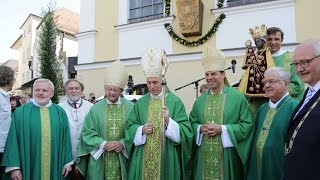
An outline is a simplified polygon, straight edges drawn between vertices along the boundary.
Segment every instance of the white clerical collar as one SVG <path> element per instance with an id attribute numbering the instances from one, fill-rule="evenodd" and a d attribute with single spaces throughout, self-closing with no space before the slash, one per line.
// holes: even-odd
<path id="1" fill-rule="evenodd" d="M 52 105 L 52 101 L 50 99 L 49 103 L 43 106 L 38 104 L 33 98 L 32 100 L 31 100 L 34 105 L 40 107 L 50 107 Z"/>
<path id="2" fill-rule="evenodd" d="M 276 52 L 272 54 L 272 57 L 277 57 L 287 52 L 285 51 L 280 48 L 279 51 Z"/>
<path id="3" fill-rule="evenodd" d="M 150 93 L 151 98 L 160 99 L 162 97 L 163 93 L 162 91 L 157 95 L 155 96 Z"/>
<path id="4" fill-rule="evenodd" d="M 282 98 L 275 103 L 273 103 L 270 99 L 269 102 L 269 107 L 273 109 L 275 109 L 278 105 L 285 97 L 289 95 L 288 91 Z"/>
<path id="5" fill-rule="evenodd" d="M 1 87 L 0 89 L 0 93 L 6 95 L 4 96 L 9 96 L 9 94 L 6 90 L 5 92 Z"/>
<path id="6" fill-rule="evenodd" d="M 223 87 L 220 92 L 217 94 L 222 94 L 223 90 Z M 210 94 L 216 94 L 218 93 L 213 93 L 211 89 L 210 90 Z"/>
<path id="7" fill-rule="evenodd" d="M 117 105 L 121 105 L 121 98 L 119 97 L 117 101 L 118 102 L 112 103 L 111 100 L 110 102 L 106 96 L 106 101 L 108 105 L 117 104 Z"/>

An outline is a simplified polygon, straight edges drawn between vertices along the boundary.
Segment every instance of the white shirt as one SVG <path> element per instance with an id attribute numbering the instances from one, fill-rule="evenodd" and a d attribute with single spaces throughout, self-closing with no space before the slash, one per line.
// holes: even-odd
<path id="1" fill-rule="evenodd" d="M 3 153 L 8 133 L 10 128 L 11 122 L 11 111 L 10 98 L 8 93 L 2 89 L 0 87 L 0 153 Z"/>
<path id="2" fill-rule="evenodd" d="M 169 139 L 176 143 L 179 143 L 180 141 L 180 135 L 179 124 L 172 119 L 173 118 L 169 117 L 169 122 L 166 129 L 165 134 Z M 140 126 L 137 130 L 135 135 L 134 142 L 135 146 L 139 146 L 145 144 L 147 137 L 147 135 L 142 133 L 142 130 L 143 126 Z M 151 98 L 155 98 L 158 99 L 162 97 L 163 93 L 162 92 L 155 96 L 154 96 L 150 93 Z"/>
<path id="3" fill-rule="evenodd" d="M 69 124 L 70 134 L 72 149 L 73 161 L 76 162 L 76 161 L 78 150 L 79 141 L 83 126 L 85 117 L 86 116 L 93 105 L 93 104 L 88 101 L 81 99 L 79 99 L 76 103 L 77 109 L 75 109 L 73 104 L 72 103 L 72 102 L 67 99 L 67 100 L 64 101 L 58 104 L 58 105 L 64 109 L 67 115 Z"/>
<path id="4" fill-rule="evenodd" d="M 314 86 L 310 86 L 312 89 L 313 87 L 314 93 L 313 91 L 312 97 L 317 93 L 320 88 L 320 81 L 318 81 Z"/>

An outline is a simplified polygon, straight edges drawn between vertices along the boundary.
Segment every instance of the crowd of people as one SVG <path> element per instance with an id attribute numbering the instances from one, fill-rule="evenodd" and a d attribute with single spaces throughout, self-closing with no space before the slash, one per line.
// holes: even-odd
<path id="1" fill-rule="evenodd" d="M 200 88 L 201 94 L 194 103 L 190 115 L 186 111 L 184 105 L 180 98 L 165 88 L 165 75 L 169 64 L 165 52 L 154 48 L 149 48 L 141 58 L 141 67 L 146 79 L 149 92 L 134 103 L 121 96 L 127 81 L 128 73 L 120 61 L 113 62 L 106 70 L 104 84 L 105 98 L 93 104 L 95 95 L 90 96 L 91 102 L 82 98 L 84 86 L 79 80 L 71 79 L 64 84 L 66 99 L 58 104 L 51 103 L 51 98 L 54 93 L 54 86 L 50 80 L 40 78 L 35 81 L 33 87 L 33 98 L 29 100 L 26 95 L 11 103 L 9 93 L 15 80 L 13 70 L 6 66 L 0 66 L 0 179 L 27 180 L 46 180 L 72 179 L 105 180 L 109 179 L 128 180 L 144 179 L 149 180 L 203 179 L 236 180 L 284 180 L 319 179 L 320 123 L 318 123 L 320 115 L 320 39 L 307 40 L 298 45 L 293 53 L 284 51 L 281 47 L 284 37 L 282 30 L 276 27 L 268 28 L 261 26 L 251 30 L 257 49 L 248 44 L 244 64 L 245 74 L 241 80 L 239 90 L 229 86 L 225 71 L 226 58 L 220 50 L 207 47 L 203 52 L 201 60 L 207 85 Z M 16 108 L 12 105 L 19 102 L 23 105 Z M 304 82 L 309 86 L 305 91 Z"/>

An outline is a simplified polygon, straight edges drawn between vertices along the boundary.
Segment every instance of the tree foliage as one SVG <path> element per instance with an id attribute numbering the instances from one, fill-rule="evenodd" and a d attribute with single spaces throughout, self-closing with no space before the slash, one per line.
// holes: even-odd
<path id="1" fill-rule="evenodd" d="M 60 64 L 57 57 L 56 52 L 58 34 L 58 30 L 54 20 L 54 9 L 52 5 L 48 5 L 46 9 L 42 14 L 43 16 L 43 20 L 39 30 L 39 35 L 38 48 L 37 50 L 39 58 L 40 70 L 41 78 L 45 78 L 51 80 L 55 87 L 55 92 L 52 98 L 52 102 L 58 102 L 58 96 L 62 94 L 62 77 L 60 69 Z"/>

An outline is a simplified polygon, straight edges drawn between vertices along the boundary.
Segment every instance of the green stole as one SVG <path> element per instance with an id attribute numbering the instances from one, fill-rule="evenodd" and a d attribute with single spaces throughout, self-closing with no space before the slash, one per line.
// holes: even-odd
<path id="1" fill-rule="evenodd" d="M 256 148 L 257 152 L 257 163 L 258 169 L 257 167 L 258 173 L 259 178 L 260 176 L 260 170 L 262 155 L 264 145 L 268 136 L 271 125 L 274 118 L 274 116 L 276 113 L 276 109 L 274 108 L 269 108 L 269 109 L 266 116 L 262 126 L 262 128 L 258 137 Z"/>
<path id="2" fill-rule="evenodd" d="M 202 165 L 202 179 L 223 179 L 223 148 L 220 135 L 218 135 L 213 137 L 203 136 L 202 145 L 202 160 L 203 158 Z M 226 94 L 213 94 L 207 96 L 205 107 L 204 116 L 205 123 L 212 123 L 223 124 L 223 115 L 225 102 L 226 98 Z"/>
<path id="3" fill-rule="evenodd" d="M 161 177 L 161 159 L 162 139 L 162 135 L 163 137 L 162 128 L 162 119 L 160 114 L 162 106 L 162 104 L 161 99 L 150 98 L 148 109 L 148 114 L 147 118 L 153 125 L 153 133 L 148 135 L 147 140 L 144 146 L 143 147 L 143 157 L 142 178 L 144 180 L 159 180 Z"/>
<path id="4" fill-rule="evenodd" d="M 118 141 L 124 137 L 124 130 L 125 124 L 123 120 L 124 115 L 123 110 L 124 107 L 121 105 L 107 105 L 106 108 L 106 117 L 105 121 L 106 129 L 106 135 L 105 133 L 106 138 L 110 141 Z M 106 180 L 109 179 L 116 179 L 121 180 L 121 167 L 120 162 L 119 155 L 117 152 L 114 151 L 105 153 L 104 157 L 105 163 L 105 171 L 104 175 Z"/>
<path id="5" fill-rule="evenodd" d="M 51 137 L 50 118 L 49 109 L 46 107 L 40 107 L 41 127 L 41 179 L 44 180 L 50 180 L 51 175 L 50 174 L 51 154 Z"/>

